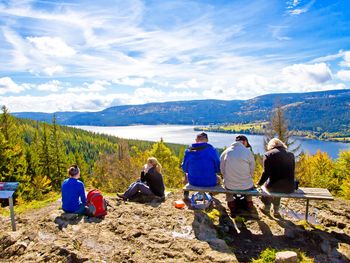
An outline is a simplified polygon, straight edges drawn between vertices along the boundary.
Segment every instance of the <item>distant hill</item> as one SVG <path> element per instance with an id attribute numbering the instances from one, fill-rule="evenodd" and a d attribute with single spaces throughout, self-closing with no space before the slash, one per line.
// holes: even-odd
<path id="1" fill-rule="evenodd" d="M 109 126 L 145 124 L 153 125 L 158 124 L 197 124 L 202 125 L 228 123 L 243 123 L 259 121 L 265 121 L 270 119 L 272 109 L 277 104 L 283 105 L 286 111 L 286 117 L 288 118 L 291 129 L 329 131 L 331 132 L 350 129 L 350 89 L 338 90 L 304 93 L 269 94 L 246 100 L 233 100 L 229 101 L 221 100 L 206 100 L 184 101 L 157 103 L 151 103 L 140 105 L 127 105 L 111 107 L 99 112 L 56 112 L 57 119 L 58 123 L 68 125 L 86 125 Z M 12 114 L 17 117 L 50 122 L 52 118 L 53 114 L 46 113 L 26 112 Z"/>

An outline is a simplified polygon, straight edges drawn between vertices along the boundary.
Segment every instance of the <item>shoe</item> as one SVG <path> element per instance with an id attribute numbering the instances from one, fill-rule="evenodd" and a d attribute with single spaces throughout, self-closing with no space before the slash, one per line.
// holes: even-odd
<path id="1" fill-rule="evenodd" d="M 273 212 L 274 217 L 281 217 L 281 214 L 279 212 L 279 207 L 273 207 L 274 213 Z"/>
<path id="2" fill-rule="evenodd" d="M 259 206 L 260 211 L 266 215 L 270 216 L 270 207 L 266 207 L 264 204 L 263 206 Z"/>
<path id="3" fill-rule="evenodd" d="M 116 195 L 124 201 L 127 201 L 128 197 L 127 199 L 123 194 L 116 193 L 118 194 Z"/>
<path id="4" fill-rule="evenodd" d="M 235 217 L 237 214 L 237 207 L 236 200 L 232 201 L 227 202 L 228 207 L 230 211 L 230 215 L 231 217 Z"/>
<path id="5" fill-rule="evenodd" d="M 250 212 L 254 212 L 255 210 L 255 209 L 254 205 L 252 201 L 248 201 L 247 204 L 247 210 Z"/>

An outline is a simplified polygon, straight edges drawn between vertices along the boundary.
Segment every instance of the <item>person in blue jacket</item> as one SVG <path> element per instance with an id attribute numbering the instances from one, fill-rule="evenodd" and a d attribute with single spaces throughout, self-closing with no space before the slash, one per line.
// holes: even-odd
<path id="1" fill-rule="evenodd" d="M 202 132 L 196 136 L 196 143 L 193 144 L 185 151 L 184 160 L 182 164 L 182 168 L 186 175 L 185 181 L 194 186 L 210 187 L 217 185 L 218 180 L 217 175 L 220 171 L 220 159 L 217 151 L 212 145 L 208 143 L 208 137 L 206 133 Z"/>
<path id="2" fill-rule="evenodd" d="M 68 170 L 68 175 L 71 177 L 67 179 L 62 183 L 61 194 L 62 192 L 62 209 L 67 213 L 83 214 L 87 214 L 87 208 L 85 207 L 86 203 L 86 198 L 84 184 L 82 181 L 78 180 L 80 177 L 80 168 L 76 165 L 72 165 Z"/>

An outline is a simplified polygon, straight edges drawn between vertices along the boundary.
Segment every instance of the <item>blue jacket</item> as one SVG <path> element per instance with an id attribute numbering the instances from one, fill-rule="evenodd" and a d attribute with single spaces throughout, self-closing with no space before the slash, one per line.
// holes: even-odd
<path id="1" fill-rule="evenodd" d="M 62 209 L 66 212 L 74 213 L 80 209 L 82 204 L 86 205 L 86 199 L 84 185 L 81 181 L 74 178 L 68 178 L 63 182 L 61 191 L 62 193 Z"/>
<path id="2" fill-rule="evenodd" d="M 182 164 L 182 168 L 184 172 L 188 174 L 188 180 L 190 185 L 196 186 L 200 186 L 207 187 L 216 185 L 217 181 L 216 173 L 220 173 L 220 161 L 219 156 L 215 148 L 211 145 L 207 143 L 194 143 L 185 151 L 184 160 Z"/>

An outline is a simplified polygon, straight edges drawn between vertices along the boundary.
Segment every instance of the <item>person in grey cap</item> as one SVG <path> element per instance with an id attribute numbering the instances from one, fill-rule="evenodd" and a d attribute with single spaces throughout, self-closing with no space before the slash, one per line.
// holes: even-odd
<path id="1" fill-rule="evenodd" d="M 220 170 L 223 175 L 224 183 L 225 188 L 231 190 L 250 190 L 254 188 L 253 177 L 255 166 L 255 162 L 254 157 L 250 149 L 251 147 L 246 136 L 242 135 L 236 136 L 235 142 L 222 153 L 220 159 Z M 233 194 L 227 194 L 226 197 L 227 203 L 231 213 L 231 216 L 235 216 L 237 209 L 237 200 Z M 253 211 L 254 208 L 251 196 L 243 196 L 247 203 L 247 207 L 248 211 Z"/>

